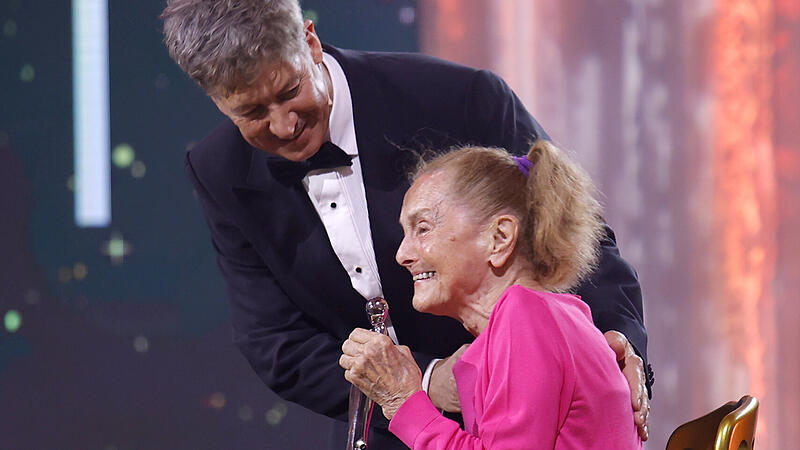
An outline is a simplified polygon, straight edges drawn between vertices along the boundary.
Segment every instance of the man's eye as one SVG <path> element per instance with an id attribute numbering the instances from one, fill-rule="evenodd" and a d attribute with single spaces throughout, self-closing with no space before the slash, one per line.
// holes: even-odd
<path id="1" fill-rule="evenodd" d="M 258 106 L 242 114 L 242 116 L 249 119 L 253 119 L 259 117 L 263 111 L 263 107 L 259 106 Z"/>
<path id="2" fill-rule="evenodd" d="M 295 97 L 298 95 L 301 85 L 299 82 L 295 87 L 290 90 L 285 92 L 282 96 L 286 99 L 290 99 Z"/>

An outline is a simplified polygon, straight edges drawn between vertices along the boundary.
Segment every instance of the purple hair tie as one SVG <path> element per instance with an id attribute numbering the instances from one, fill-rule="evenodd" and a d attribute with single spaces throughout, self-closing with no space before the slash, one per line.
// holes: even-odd
<path id="1" fill-rule="evenodd" d="M 529 169 L 533 167 L 533 162 L 529 160 L 526 156 L 513 156 L 512 158 L 516 163 L 520 171 L 527 177 L 529 176 Z"/>

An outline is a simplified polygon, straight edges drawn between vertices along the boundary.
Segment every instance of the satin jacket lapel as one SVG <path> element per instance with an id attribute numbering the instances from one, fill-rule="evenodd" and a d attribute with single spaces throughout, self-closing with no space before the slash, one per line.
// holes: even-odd
<path id="1" fill-rule="evenodd" d="M 280 181 L 272 176 L 266 161 L 275 156 L 253 148 L 248 175 L 245 183 L 234 187 L 234 193 L 248 216 L 246 222 L 254 226 L 250 233 L 253 244 L 286 294 L 308 314 L 320 322 L 336 329 L 337 333 L 350 333 L 352 326 L 344 326 L 349 323 L 367 322 L 363 309 L 363 299 L 353 290 L 348 277 L 331 247 L 323 225 L 301 183 Z M 332 322 L 331 318 L 343 318 Z M 333 297 L 339 301 L 330 301 Z"/>

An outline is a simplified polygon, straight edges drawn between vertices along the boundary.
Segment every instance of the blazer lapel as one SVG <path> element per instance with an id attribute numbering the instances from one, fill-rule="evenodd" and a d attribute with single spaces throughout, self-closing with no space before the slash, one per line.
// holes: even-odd
<path id="1" fill-rule="evenodd" d="M 233 188 L 234 195 L 241 205 L 240 211 L 247 217 L 241 222 L 250 225 L 247 233 L 256 250 L 262 257 L 282 289 L 292 301 L 313 318 L 338 333 L 348 334 L 352 328 L 352 323 L 366 323 L 366 316 L 363 312 L 363 300 L 352 287 L 347 274 L 333 251 L 322 223 L 301 183 L 297 181 L 291 182 L 274 178 L 267 164 L 268 159 L 278 157 L 252 147 L 253 152 L 246 180 Z"/>

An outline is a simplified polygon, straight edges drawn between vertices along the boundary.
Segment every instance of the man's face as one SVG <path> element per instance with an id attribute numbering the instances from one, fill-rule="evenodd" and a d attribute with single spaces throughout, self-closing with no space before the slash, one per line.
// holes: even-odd
<path id="1" fill-rule="evenodd" d="M 239 129 L 242 135 L 252 146 L 293 161 L 301 161 L 313 156 L 327 137 L 332 103 L 332 87 L 329 76 L 322 63 L 321 45 L 313 32 L 313 27 L 307 24 L 306 39 L 312 51 L 295 56 L 289 60 L 265 65 L 255 83 L 237 90 L 228 96 L 211 96 L 221 112 L 230 118 Z"/>

